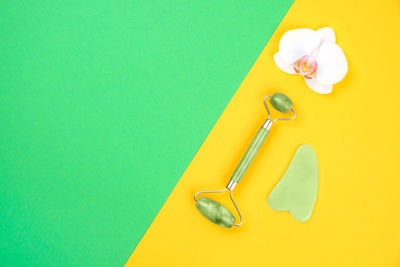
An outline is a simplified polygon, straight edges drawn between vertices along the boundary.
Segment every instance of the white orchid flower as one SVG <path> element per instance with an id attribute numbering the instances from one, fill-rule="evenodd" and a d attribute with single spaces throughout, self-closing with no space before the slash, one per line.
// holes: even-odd
<path id="1" fill-rule="evenodd" d="M 279 51 L 274 55 L 274 59 L 277 66 L 283 71 L 290 74 L 299 74 L 303 76 L 307 85 L 314 91 L 321 94 L 327 94 L 331 92 L 334 84 L 342 80 L 345 76 L 348 70 L 347 60 L 342 49 L 335 43 L 335 34 L 332 28 L 326 27 L 316 31 L 306 28 L 287 31 L 282 37 L 279 44 Z"/>

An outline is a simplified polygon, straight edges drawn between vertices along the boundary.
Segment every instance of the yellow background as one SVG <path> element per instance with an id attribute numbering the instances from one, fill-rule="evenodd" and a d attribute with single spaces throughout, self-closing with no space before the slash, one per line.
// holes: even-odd
<path id="1" fill-rule="evenodd" d="M 127 266 L 400 266 L 400 141 L 399 137 L 400 107 L 400 1 L 394 0 L 373 1 L 369 0 L 359 1 L 343 0 L 335 1 L 296 0 L 197 154 L 127 263 Z M 280 37 L 287 30 L 304 27 L 316 29 L 329 25 L 335 30 L 338 44 L 343 48 L 349 63 L 349 73 L 343 81 L 335 86 L 332 95 L 319 95 L 308 89 L 301 77 L 284 74 L 273 63 L 273 54 L 277 51 Z M 233 171 L 257 130 L 267 117 L 262 102 L 263 96 L 280 90 L 291 97 L 298 115 L 295 121 L 277 123 L 272 127 L 271 132 L 249 170 L 235 191 L 235 197 L 244 216 L 244 225 L 238 228 L 224 229 L 209 222 L 196 210 L 193 196 L 196 191 L 224 188 Z M 270 209 L 266 198 L 285 171 L 298 146 L 305 143 L 312 145 L 317 154 L 319 162 L 319 188 L 315 210 L 309 222 L 300 224 L 286 212 L 277 212 Z M 230 197 L 226 194 L 215 198 L 228 205 Z"/>

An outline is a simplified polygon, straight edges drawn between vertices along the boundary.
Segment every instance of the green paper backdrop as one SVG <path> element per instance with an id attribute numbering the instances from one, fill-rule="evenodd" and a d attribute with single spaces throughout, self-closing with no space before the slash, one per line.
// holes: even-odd
<path id="1" fill-rule="evenodd" d="M 0 243 L 0 260 L 2 266 L 120 266 L 124 264 L 236 90 L 291 4 L 292 0 L 234 1 L 143 1 L 102 0 L 80 1 L 53 0 L 29 1 L 5 1 L 0 2 Z"/>

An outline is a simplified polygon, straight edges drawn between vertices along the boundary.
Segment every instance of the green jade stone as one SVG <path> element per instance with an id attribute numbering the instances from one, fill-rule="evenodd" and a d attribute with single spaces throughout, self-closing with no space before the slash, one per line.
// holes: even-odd
<path id="1" fill-rule="evenodd" d="M 277 110 L 283 113 L 286 113 L 290 111 L 292 107 L 293 104 L 290 98 L 285 95 L 281 93 L 274 93 L 271 97 L 270 102 L 273 107 Z"/>
<path id="2" fill-rule="evenodd" d="M 212 222 L 220 226 L 227 228 L 231 228 L 234 224 L 236 220 L 234 216 L 228 209 L 218 202 L 209 198 L 204 197 L 200 197 L 197 201 L 196 203 L 196 207 L 200 212 L 200 213 Z"/>
<path id="3" fill-rule="evenodd" d="M 298 149 L 288 169 L 283 177 L 270 194 L 268 200 L 269 206 L 276 211 L 288 211 L 297 221 L 304 222 L 308 221 L 312 214 L 316 199 L 318 186 L 318 164 L 316 155 L 312 147 L 308 145 L 301 145 Z"/>

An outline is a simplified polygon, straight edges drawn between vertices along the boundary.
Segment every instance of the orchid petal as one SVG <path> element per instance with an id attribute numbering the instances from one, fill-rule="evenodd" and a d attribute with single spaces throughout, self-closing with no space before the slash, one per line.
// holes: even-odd
<path id="1" fill-rule="evenodd" d="M 281 57 L 279 52 L 278 52 L 274 54 L 274 60 L 276 64 L 279 68 L 280 69 L 285 72 L 291 74 L 296 74 L 296 73 L 292 65 L 293 64 L 287 63 L 284 59 L 283 61 L 282 57 Z"/>
<path id="2" fill-rule="evenodd" d="M 287 31 L 282 37 L 279 44 L 279 50 L 281 58 L 287 62 L 291 64 L 305 55 L 309 55 L 315 48 L 317 48 L 321 41 L 319 35 L 315 31 L 311 29 L 304 28 L 302 29 L 298 29 Z"/>
<path id="3" fill-rule="evenodd" d="M 342 80 L 345 76 L 348 70 L 347 60 L 342 49 L 338 45 L 331 42 L 326 42 L 321 45 L 319 53 L 317 59 L 318 67 L 315 79 L 319 82 L 323 84 L 334 84 Z"/>
<path id="4" fill-rule="evenodd" d="M 334 86 L 330 85 L 323 84 L 319 82 L 314 78 L 312 79 L 304 79 L 309 88 L 316 92 L 320 94 L 328 94 L 332 92 L 333 87 Z"/>
<path id="5" fill-rule="evenodd" d="M 316 31 L 320 38 L 322 42 L 331 42 L 335 43 L 336 39 L 334 30 L 332 28 L 328 27 L 323 27 L 325 28 L 321 28 Z"/>

